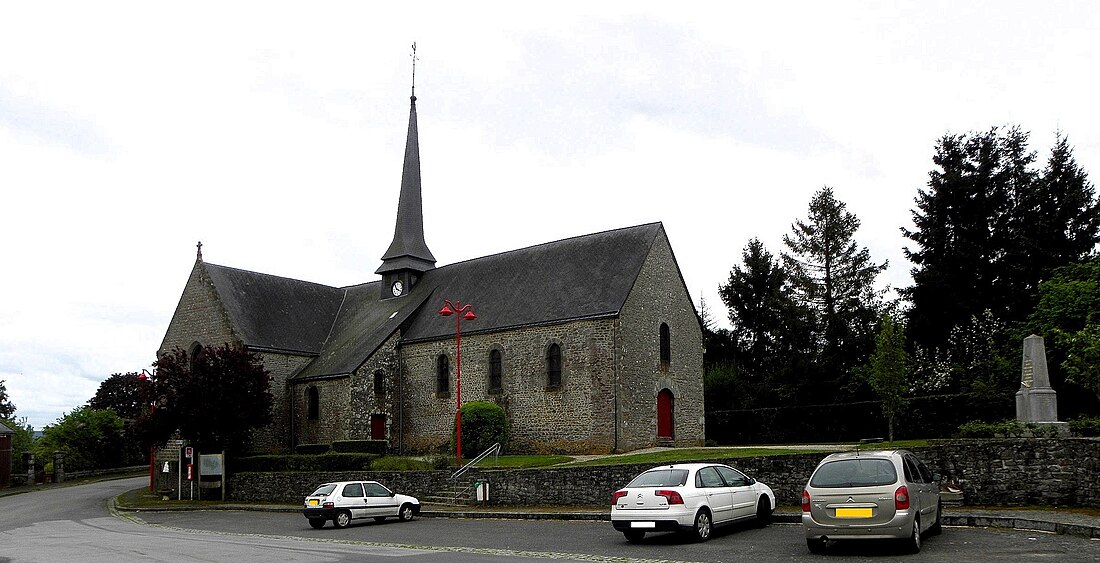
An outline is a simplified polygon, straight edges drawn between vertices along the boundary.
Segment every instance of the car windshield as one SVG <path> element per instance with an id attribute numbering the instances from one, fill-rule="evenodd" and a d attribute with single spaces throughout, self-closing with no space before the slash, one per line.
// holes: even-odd
<path id="1" fill-rule="evenodd" d="M 336 487 L 336 484 L 323 484 L 309 496 L 326 496 L 332 493 Z"/>
<path id="2" fill-rule="evenodd" d="M 873 458 L 857 458 L 834 461 L 827 463 L 818 468 L 811 478 L 810 486 L 825 488 L 848 487 L 863 487 L 887 485 L 897 481 L 897 474 L 893 463 L 889 459 Z"/>
<path id="3" fill-rule="evenodd" d="M 628 484 L 626 488 L 662 487 L 683 486 L 687 480 L 688 471 L 685 469 L 675 469 L 667 468 L 647 471 L 639 475 Z"/>

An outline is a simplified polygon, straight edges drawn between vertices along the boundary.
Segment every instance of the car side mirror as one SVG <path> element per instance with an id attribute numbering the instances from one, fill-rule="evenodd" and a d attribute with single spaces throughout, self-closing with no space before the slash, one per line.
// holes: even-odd
<path id="1" fill-rule="evenodd" d="M 939 482 L 942 480 L 942 476 L 938 473 L 934 473 L 932 477 L 933 477 L 933 482 Z"/>
<path id="2" fill-rule="evenodd" d="M 748 481 L 748 485 L 753 485 L 757 483 L 757 481 L 755 478 L 751 478 L 751 476 Z"/>
<path id="3" fill-rule="evenodd" d="M 389 496 L 392 497 L 390 498 L 395 497 L 396 493 L 394 491 L 390 491 Z"/>

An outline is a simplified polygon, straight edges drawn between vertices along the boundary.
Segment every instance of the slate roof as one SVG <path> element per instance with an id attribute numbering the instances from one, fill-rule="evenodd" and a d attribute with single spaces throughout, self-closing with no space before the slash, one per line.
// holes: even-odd
<path id="1" fill-rule="evenodd" d="M 566 239 L 440 267 L 425 273 L 418 285 L 432 287 L 439 306 L 425 307 L 413 316 L 403 335 L 404 340 L 433 339 L 453 335 L 454 323 L 437 315 L 445 299 L 472 304 L 477 320 L 463 324 L 464 332 L 485 332 L 530 325 L 618 315 L 634 284 L 657 235 L 664 227 L 658 222 Z"/>
<path id="2" fill-rule="evenodd" d="M 635 283 L 643 264 L 663 226 L 658 222 L 566 239 L 444 266 L 426 272 L 408 295 L 382 301 L 380 281 L 339 288 L 209 264 L 205 265 L 233 324 L 247 346 L 317 355 L 315 359 L 294 377 L 298 379 L 347 374 L 355 370 L 400 327 L 403 342 L 453 337 L 454 322 L 437 314 L 445 299 L 471 303 L 478 319 L 463 324 L 464 333 L 487 332 L 540 324 L 618 316 Z"/>
<path id="3" fill-rule="evenodd" d="M 287 278 L 206 263 L 205 267 L 229 316 L 242 341 L 251 347 L 292 352 L 318 353 L 326 341 L 345 294 L 343 289 Z"/>

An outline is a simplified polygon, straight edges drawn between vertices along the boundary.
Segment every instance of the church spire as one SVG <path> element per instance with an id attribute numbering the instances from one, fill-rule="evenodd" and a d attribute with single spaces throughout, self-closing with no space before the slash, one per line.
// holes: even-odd
<path id="1" fill-rule="evenodd" d="M 410 287 L 420 274 L 435 267 L 435 259 L 426 244 L 424 236 L 420 165 L 417 127 L 415 86 L 414 82 L 413 93 L 410 97 L 411 104 L 407 138 L 394 237 L 388 249 L 382 258 L 383 264 L 374 272 L 383 275 L 388 286 L 391 277 L 402 274 L 406 287 Z M 414 67 L 413 72 L 415 81 L 415 42 L 413 48 Z"/>

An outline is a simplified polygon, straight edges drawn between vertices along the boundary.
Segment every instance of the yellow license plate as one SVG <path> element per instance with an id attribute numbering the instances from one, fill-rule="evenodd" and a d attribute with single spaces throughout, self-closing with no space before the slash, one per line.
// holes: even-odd
<path id="1" fill-rule="evenodd" d="M 316 499 L 310 499 L 308 502 L 310 506 L 315 506 L 319 505 L 319 501 Z"/>
<path id="2" fill-rule="evenodd" d="M 872 508 L 836 508 L 836 518 L 870 518 L 872 515 Z"/>

